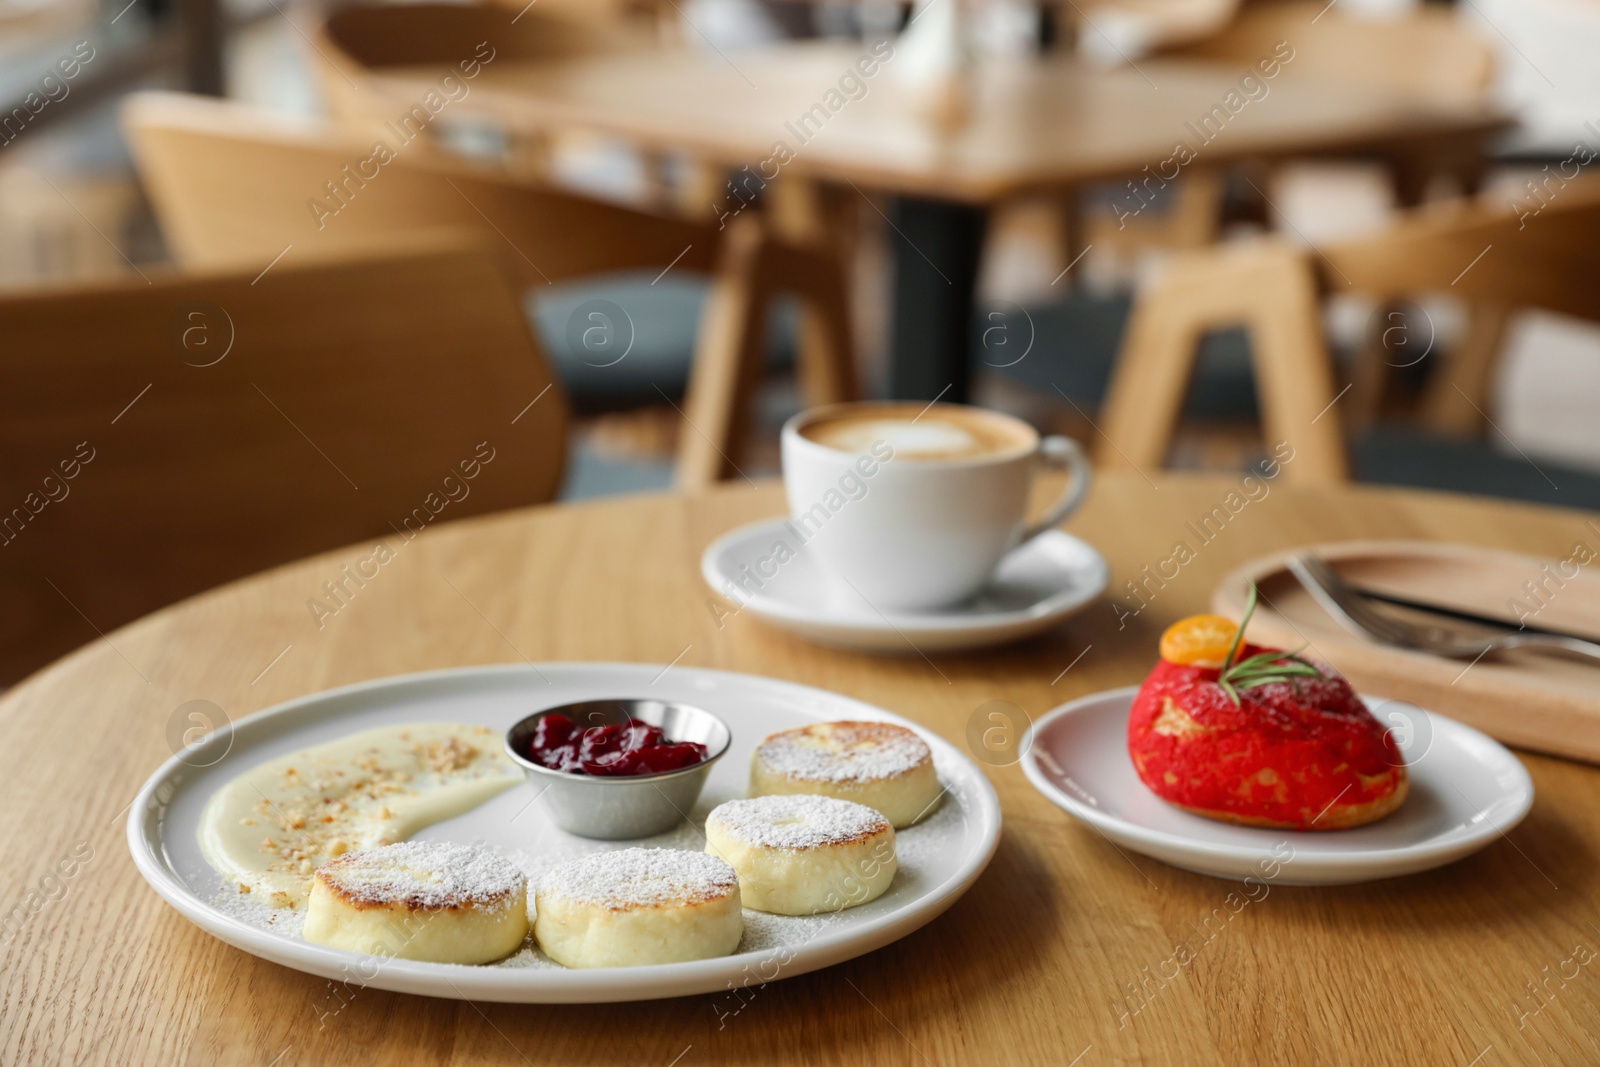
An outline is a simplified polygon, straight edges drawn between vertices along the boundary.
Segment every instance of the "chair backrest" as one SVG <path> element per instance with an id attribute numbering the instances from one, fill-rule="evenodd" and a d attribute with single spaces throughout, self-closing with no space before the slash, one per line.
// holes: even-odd
<path id="1" fill-rule="evenodd" d="M 159 606 L 258 570 L 357 542 L 361 547 L 328 564 L 329 588 L 284 591 L 306 610 L 305 636 L 309 642 L 343 610 L 359 611 L 386 568 L 403 566 L 407 540 L 437 523 L 552 499 L 562 474 L 568 417 L 565 400 L 533 342 L 507 269 L 480 242 L 393 240 L 358 257 L 332 256 L 237 271 L 0 295 L 0 604 L 0 681 L 6 682 Z M 129 668 L 148 674 L 157 665 L 135 662 Z"/>
<path id="2" fill-rule="evenodd" d="M 267 260 L 288 249 L 287 256 L 360 244 L 396 232 L 453 228 L 470 230 L 505 248 L 524 281 L 534 285 L 601 271 L 663 267 L 680 255 L 676 269 L 706 271 L 714 264 L 719 235 L 712 225 L 681 221 L 513 180 L 503 174 L 413 151 L 414 130 L 396 125 L 378 140 L 349 129 L 185 94 L 152 92 L 132 95 L 123 108 L 123 123 L 141 176 L 173 253 L 185 266 Z"/>
<path id="3" fill-rule="evenodd" d="M 1576 170 L 1571 161 L 1548 168 L 1503 206 L 1481 204 L 1413 213 L 1387 232 L 1325 249 L 1327 258 L 1314 263 L 1328 290 L 1354 290 L 1389 302 L 1431 292 L 1451 294 L 1467 302 L 1467 334 L 1426 381 L 1416 415 L 1433 432 L 1449 436 L 1479 436 L 1488 428 L 1496 373 L 1513 313 L 1530 307 L 1600 322 L 1600 292 L 1593 280 L 1600 275 L 1600 181 L 1563 179 L 1561 169 Z M 1409 322 L 1402 314 L 1391 345 L 1391 330 L 1383 330 L 1359 365 L 1352 414 L 1358 422 L 1379 405 L 1393 368 L 1432 353 L 1432 322 Z"/>
<path id="4" fill-rule="evenodd" d="M 486 44 L 496 59 L 537 60 L 626 47 L 633 40 L 627 32 L 609 28 L 604 21 L 551 15 L 543 4 L 520 11 L 514 6 L 486 3 L 422 3 L 396 4 L 357 3 L 337 8 L 322 22 L 324 40 L 362 69 L 456 63 L 484 56 L 476 50 Z"/>
<path id="5" fill-rule="evenodd" d="M 1268 0 L 1242 6 L 1236 19 L 1212 37 L 1173 50 L 1173 54 L 1250 66 L 1273 55 L 1278 42 L 1286 42 L 1295 50 L 1292 60 L 1282 66 L 1283 76 L 1294 80 L 1309 79 L 1417 93 L 1460 94 L 1486 92 L 1494 76 L 1494 49 L 1467 26 L 1452 7 L 1424 4 L 1402 15 L 1381 18 L 1352 15 L 1322 0 Z"/>
<path id="6" fill-rule="evenodd" d="M 370 76 L 388 67 L 433 66 L 475 71 L 486 63 L 543 60 L 648 47 L 652 40 L 648 30 L 570 7 L 551 12 L 545 3 L 520 8 L 492 3 L 421 3 L 357 3 L 344 6 L 311 23 L 307 30 L 308 54 L 332 116 L 347 121 L 386 120 L 397 107 L 369 84 Z M 457 77 L 457 82 L 470 89 L 470 78 Z"/>
<path id="7" fill-rule="evenodd" d="M 1508 203 L 1447 203 L 1407 214 L 1382 233 L 1322 248 L 1327 258 L 1313 261 L 1330 289 L 1357 291 L 1380 298 L 1408 297 L 1425 292 L 1440 292 L 1514 308 L 1538 308 L 1600 321 L 1600 186 L 1600 180 L 1563 180 L 1552 166 L 1552 174 L 1533 180 Z"/>

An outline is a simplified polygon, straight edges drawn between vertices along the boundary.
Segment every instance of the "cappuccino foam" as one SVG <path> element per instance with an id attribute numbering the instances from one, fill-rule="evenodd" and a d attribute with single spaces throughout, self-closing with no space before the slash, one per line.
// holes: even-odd
<path id="1" fill-rule="evenodd" d="M 1025 449 L 1033 444 L 1028 430 L 1011 425 L 1000 416 L 991 416 L 948 406 L 939 406 L 925 410 L 909 406 L 905 408 L 855 410 L 800 427 L 801 436 L 830 448 L 858 454 L 869 453 L 875 445 L 888 444 L 897 459 L 936 461 L 980 458 Z"/>

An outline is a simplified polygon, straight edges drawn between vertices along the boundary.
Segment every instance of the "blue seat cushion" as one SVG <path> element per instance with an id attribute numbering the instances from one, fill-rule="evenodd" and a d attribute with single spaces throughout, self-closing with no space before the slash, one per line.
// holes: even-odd
<path id="1" fill-rule="evenodd" d="M 681 398 L 687 386 L 697 332 L 710 282 L 702 276 L 627 272 L 537 287 L 528 294 L 526 309 L 540 342 L 577 411 L 585 413 L 620 409 Z M 776 300 L 766 323 L 769 369 L 782 369 L 793 365 L 795 310 L 790 301 Z"/>
<path id="2" fill-rule="evenodd" d="M 1098 408 L 1105 395 L 1132 302 L 1128 295 L 1100 296 L 1073 289 L 1057 301 L 1048 304 L 1004 305 L 979 310 L 973 329 L 973 350 L 978 366 L 1045 393 L 1061 392 L 1088 412 Z M 1257 417 L 1256 394 L 1248 340 L 1243 330 L 1225 330 L 1208 335 L 1202 342 L 1184 410 L 1186 417 L 1208 421 L 1248 421 Z"/>
<path id="3" fill-rule="evenodd" d="M 1356 476 L 1364 482 L 1475 494 L 1600 511 L 1600 474 L 1541 458 L 1521 455 L 1500 439 L 1507 451 L 1495 446 L 1494 441 L 1462 440 L 1435 437 L 1409 427 L 1380 426 L 1362 437 L 1355 445 L 1353 460 Z"/>

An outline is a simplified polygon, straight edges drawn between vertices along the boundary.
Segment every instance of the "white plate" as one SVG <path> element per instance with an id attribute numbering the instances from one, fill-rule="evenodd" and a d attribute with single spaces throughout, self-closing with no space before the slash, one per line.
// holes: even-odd
<path id="1" fill-rule="evenodd" d="M 1511 752 L 1489 737 L 1456 721 L 1398 702 L 1367 699 L 1374 713 L 1390 724 L 1409 766 L 1410 794 L 1398 811 L 1374 824 L 1346 831 L 1296 832 L 1235 826 L 1189 814 L 1161 800 L 1140 782 L 1127 751 L 1126 723 L 1136 686 L 1083 697 L 1045 715 L 1030 730 L 1023 767 L 1031 783 L 1052 802 L 1098 830 L 1113 843 L 1197 873 L 1238 880 L 1250 877 L 1287 885 L 1338 885 L 1414 873 L 1451 863 L 1495 841 L 1520 822 L 1532 806 L 1533 788 L 1528 774 Z"/>
<path id="2" fill-rule="evenodd" d="M 1109 569 L 1104 558 L 1088 543 L 1059 531 L 1048 531 L 1006 557 L 990 584 L 972 599 L 951 608 L 928 612 L 879 612 L 856 593 L 825 578 L 810 555 L 799 549 L 769 577 L 758 575 L 759 589 L 749 577 L 758 562 L 771 557 L 774 544 L 780 540 L 795 548 L 795 541 L 780 517 L 746 525 L 723 536 L 706 548 L 701 564 L 703 580 L 729 604 L 722 620 L 746 610 L 770 623 L 821 643 L 866 651 L 907 653 L 983 647 L 1017 640 L 1051 628 L 1095 599 L 1109 583 Z"/>
<path id="3" fill-rule="evenodd" d="M 129 810 L 128 841 L 136 865 L 149 884 L 182 914 L 209 933 L 252 954 L 309 973 L 400 992 L 473 1000 L 552 1003 L 630 1001 L 727 990 L 816 970 L 877 949 L 921 927 L 947 909 L 982 873 L 999 841 L 1000 813 L 996 795 L 981 771 L 955 747 L 899 716 L 822 690 L 756 677 L 708 670 L 633 664 L 570 663 L 464 668 L 378 680 L 315 694 L 251 716 L 168 761 L 145 785 Z M 746 911 L 747 934 L 735 956 L 686 963 L 617 969 L 566 970 L 527 947 L 509 962 L 480 967 L 379 959 L 307 943 L 297 936 L 302 914 L 250 905 L 204 861 L 195 836 L 202 808 L 213 791 L 239 773 L 272 758 L 364 729 L 403 722 L 456 721 L 503 729 L 537 709 L 578 700 L 644 695 L 694 704 L 719 715 L 734 733 L 731 749 L 714 767 L 690 821 L 676 831 L 644 841 L 650 847 L 704 848 L 700 827 L 711 806 L 744 794 L 751 751 L 769 733 L 821 720 L 855 719 L 889 721 L 918 730 L 932 748 L 937 772 L 948 792 L 933 815 L 896 835 L 900 869 L 888 892 L 873 902 L 831 916 L 787 918 Z M 568 835 L 552 825 L 526 782 L 460 817 L 427 828 L 416 838 L 488 843 L 518 858 L 530 874 L 576 855 L 640 842 L 596 842 Z"/>

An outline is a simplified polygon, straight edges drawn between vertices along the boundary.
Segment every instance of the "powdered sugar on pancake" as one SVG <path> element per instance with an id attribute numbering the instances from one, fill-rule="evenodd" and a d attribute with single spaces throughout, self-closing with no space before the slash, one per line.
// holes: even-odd
<path id="1" fill-rule="evenodd" d="M 761 743 L 754 756 L 771 772 L 798 781 L 841 783 L 860 783 L 893 779 L 932 761 L 929 746 L 913 732 L 895 724 L 847 721 L 815 724 L 774 734 Z"/>
<path id="2" fill-rule="evenodd" d="M 705 853 L 685 850 L 632 848 L 594 854 L 553 869 L 538 880 L 537 897 L 552 895 L 617 911 L 641 907 L 678 907 L 719 899 L 738 889 L 734 869 L 720 859 Z"/>
<path id="3" fill-rule="evenodd" d="M 525 877 L 517 867 L 488 848 L 444 842 L 409 841 L 346 854 L 318 868 L 315 877 L 338 897 L 357 907 L 381 907 L 399 904 L 411 910 L 438 910 L 468 906 L 507 906 L 525 885 Z"/>
<path id="4" fill-rule="evenodd" d="M 726 802 L 709 813 L 707 824 L 717 823 L 733 837 L 754 846 L 798 851 L 856 842 L 891 831 L 890 825 L 881 813 L 865 805 L 818 795 L 770 795 Z"/>

